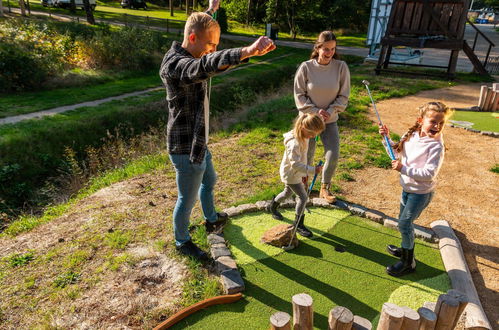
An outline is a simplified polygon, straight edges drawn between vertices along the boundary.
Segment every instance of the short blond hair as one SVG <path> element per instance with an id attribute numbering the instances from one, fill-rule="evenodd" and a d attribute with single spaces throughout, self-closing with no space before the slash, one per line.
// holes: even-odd
<path id="1" fill-rule="evenodd" d="M 220 29 L 219 23 L 206 13 L 200 12 L 193 12 L 189 17 L 186 22 L 184 30 L 184 38 L 186 38 L 192 33 L 196 34 L 200 32 L 208 30 L 214 28 Z"/>

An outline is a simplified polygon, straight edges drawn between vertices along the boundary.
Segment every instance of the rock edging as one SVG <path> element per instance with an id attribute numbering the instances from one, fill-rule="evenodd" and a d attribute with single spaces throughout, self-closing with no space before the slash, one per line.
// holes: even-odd
<path id="1" fill-rule="evenodd" d="M 474 133 L 478 133 L 485 136 L 491 136 L 489 137 L 499 138 L 499 132 L 485 131 L 483 131 L 475 129 L 468 127 L 458 126 L 460 125 L 449 124 L 450 127 L 456 128 L 460 128 Z"/>

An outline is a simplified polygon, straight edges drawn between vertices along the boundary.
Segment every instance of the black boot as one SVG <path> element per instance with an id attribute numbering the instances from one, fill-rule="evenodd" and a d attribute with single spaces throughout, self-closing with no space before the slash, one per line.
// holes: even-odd
<path id="1" fill-rule="evenodd" d="M 401 248 L 394 245 L 387 245 L 387 249 L 388 253 L 395 257 L 400 258 L 402 254 L 402 250 Z"/>
<path id="2" fill-rule="evenodd" d="M 284 220 L 284 218 L 280 212 L 276 209 L 278 208 L 280 204 L 279 203 L 275 201 L 275 197 L 274 197 L 271 202 L 269 206 L 268 204 L 267 211 L 271 213 L 273 218 L 277 220 Z"/>
<path id="3" fill-rule="evenodd" d="M 393 265 L 387 267 L 386 270 L 389 275 L 396 277 L 402 276 L 410 273 L 415 271 L 416 266 L 416 262 L 414 256 L 414 249 L 407 249 L 401 248 L 402 252 L 400 261 Z"/>
<path id="4" fill-rule="evenodd" d="M 304 219 L 305 215 L 303 214 L 300 218 L 297 214 L 295 217 L 295 225 L 297 224 L 297 231 L 301 236 L 309 238 L 313 237 L 313 233 L 307 228 L 305 227 L 304 223 Z"/>

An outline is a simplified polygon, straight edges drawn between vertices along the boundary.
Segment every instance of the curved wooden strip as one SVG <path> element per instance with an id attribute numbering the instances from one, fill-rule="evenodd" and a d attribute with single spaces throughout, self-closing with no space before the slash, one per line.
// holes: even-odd
<path id="1" fill-rule="evenodd" d="M 206 299 L 188 307 L 176 313 L 166 320 L 164 321 L 154 328 L 154 330 L 162 330 L 167 329 L 188 316 L 200 310 L 213 305 L 232 303 L 237 301 L 241 299 L 243 294 L 238 293 L 237 294 L 227 295 L 218 296 Z"/>

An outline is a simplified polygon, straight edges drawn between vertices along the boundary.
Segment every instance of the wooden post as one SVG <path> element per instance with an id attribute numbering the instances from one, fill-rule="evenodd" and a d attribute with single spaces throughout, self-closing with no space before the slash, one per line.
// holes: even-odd
<path id="1" fill-rule="evenodd" d="M 352 327 L 353 330 L 370 330 L 372 329 L 372 325 L 370 321 L 366 319 L 359 316 L 355 315 Z"/>
<path id="2" fill-rule="evenodd" d="M 437 315 L 437 321 L 435 329 L 438 330 L 451 330 L 454 323 L 459 306 L 459 301 L 455 298 L 447 294 L 443 294 L 438 297 L 436 308 L 435 306 L 435 312 Z"/>
<path id="3" fill-rule="evenodd" d="M 353 313 L 347 308 L 340 306 L 336 306 L 331 310 L 329 314 L 328 321 L 329 326 L 328 329 L 331 330 L 350 330 L 352 326 L 354 317 Z"/>
<path id="4" fill-rule="evenodd" d="M 290 320 L 291 318 L 289 314 L 284 312 L 275 312 L 270 318 L 271 327 L 269 328 L 272 330 L 291 330 L 291 325 Z"/>
<path id="5" fill-rule="evenodd" d="M 418 313 L 414 310 L 406 306 L 403 306 L 402 309 L 404 313 L 404 315 L 401 329 L 408 330 L 419 330 L 420 317 Z"/>
<path id="6" fill-rule="evenodd" d="M 492 89 L 493 90 L 489 90 L 489 92 L 491 95 L 490 101 L 487 106 L 486 109 L 486 111 L 494 111 L 494 109 L 497 99 L 498 93 Z"/>
<path id="7" fill-rule="evenodd" d="M 304 293 L 293 295 L 292 299 L 293 313 L 293 324 L 294 330 L 309 330 L 313 329 L 313 300 L 311 296 Z"/>
<path id="8" fill-rule="evenodd" d="M 423 305 L 423 307 L 428 309 L 432 311 L 433 312 L 435 312 L 436 302 L 425 302 Z"/>
<path id="9" fill-rule="evenodd" d="M 486 85 L 482 85 L 480 91 L 480 95 L 479 99 L 478 106 L 480 109 L 480 111 L 483 111 L 483 107 L 485 102 L 485 99 L 487 95 L 487 91 L 488 89 Z"/>
<path id="10" fill-rule="evenodd" d="M 381 314 L 377 330 L 398 330 L 402 329 L 402 325 L 404 314 L 403 310 L 398 306 L 394 304 L 390 303 L 384 303 L 383 305 Z"/>
<path id="11" fill-rule="evenodd" d="M 494 93 L 496 93 L 496 101 L 493 105 L 491 111 L 492 111 L 496 112 L 495 111 L 499 110 L 499 91 L 495 91 Z"/>
<path id="12" fill-rule="evenodd" d="M 435 329 L 437 317 L 435 313 L 431 310 L 425 307 L 420 307 L 417 312 L 420 316 L 420 325 L 419 330 L 433 330 Z"/>
<path id="13" fill-rule="evenodd" d="M 484 105 L 482 111 L 488 111 L 493 94 L 492 89 L 493 88 L 488 87 L 487 90 L 487 95 L 485 99 Z"/>
<path id="14" fill-rule="evenodd" d="M 468 300 L 466 296 L 462 293 L 457 290 L 453 289 L 452 289 L 447 292 L 447 294 L 457 299 L 459 303 L 458 311 L 457 312 L 456 317 L 452 326 L 452 329 L 454 329 L 459 321 L 461 315 L 466 307 L 468 303 Z"/>

